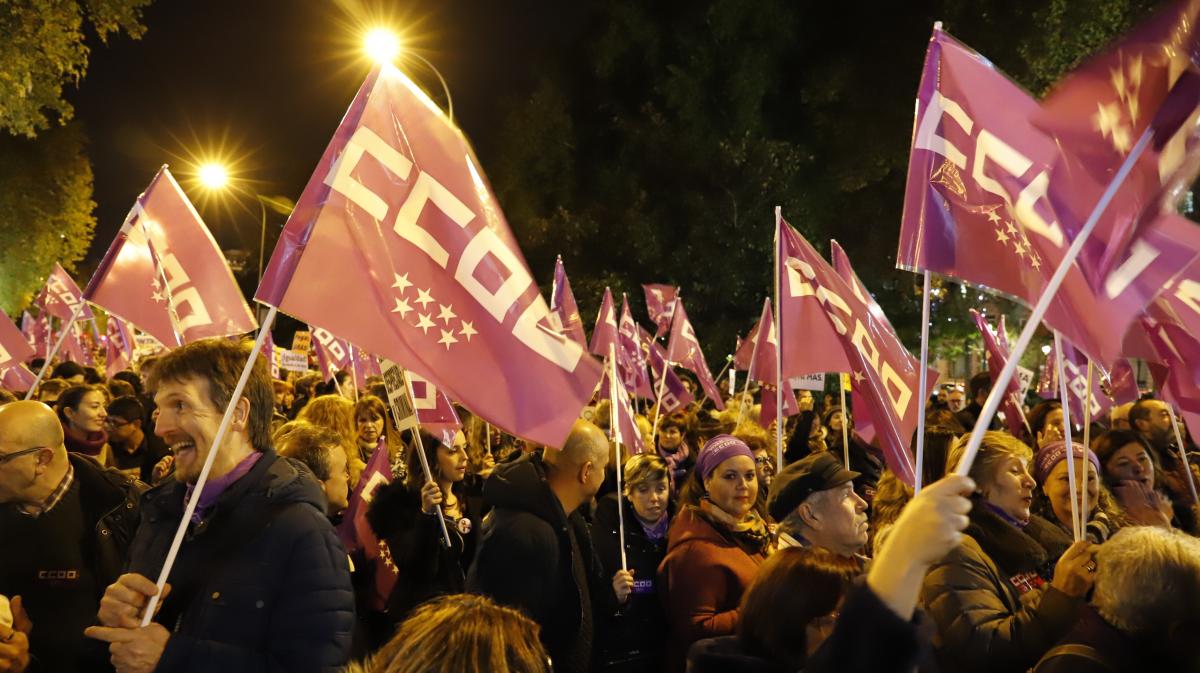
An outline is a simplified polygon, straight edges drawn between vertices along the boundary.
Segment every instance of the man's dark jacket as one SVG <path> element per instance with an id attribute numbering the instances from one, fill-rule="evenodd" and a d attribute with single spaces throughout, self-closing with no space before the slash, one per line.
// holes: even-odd
<path id="1" fill-rule="evenodd" d="M 467 582 L 468 590 L 487 595 L 501 603 L 521 609 L 541 626 L 541 639 L 552 659 L 556 673 L 570 673 L 589 670 L 594 632 L 595 615 L 592 609 L 605 610 L 615 607 L 611 587 L 606 590 L 597 573 L 598 564 L 595 558 L 586 521 L 578 510 L 568 517 L 547 482 L 545 465 L 537 454 L 530 454 L 498 467 L 484 484 L 484 505 L 493 508 L 484 521 L 475 559 L 470 569 Z M 571 542 L 572 533 L 576 541 L 574 551 Z"/>
<path id="2" fill-rule="evenodd" d="M 320 486 L 305 467 L 267 450 L 248 473 L 228 487 L 201 523 L 192 525 L 170 577 L 172 589 L 156 619 L 172 632 L 155 673 L 179 671 L 217 671 L 221 673 L 337 671 L 348 661 L 354 619 L 354 602 L 347 556 L 325 514 L 326 501 Z M 131 551 L 131 571 L 156 579 L 183 512 L 185 486 L 171 479 L 147 493 L 142 503 L 142 522 Z"/>

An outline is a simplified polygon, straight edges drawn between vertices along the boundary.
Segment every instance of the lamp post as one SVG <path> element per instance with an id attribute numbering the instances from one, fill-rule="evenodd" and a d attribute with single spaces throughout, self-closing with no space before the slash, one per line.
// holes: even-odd
<path id="1" fill-rule="evenodd" d="M 392 63 L 399 57 L 414 58 L 424 64 L 438 79 L 443 89 L 447 102 L 447 117 L 453 123 L 453 104 L 451 94 L 446 80 L 436 66 L 425 57 L 413 50 L 403 50 L 398 36 L 393 32 L 385 28 L 376 28 L 367 32 L 363 41 L 363 49 L 371 59 L 379 63 Z"/>

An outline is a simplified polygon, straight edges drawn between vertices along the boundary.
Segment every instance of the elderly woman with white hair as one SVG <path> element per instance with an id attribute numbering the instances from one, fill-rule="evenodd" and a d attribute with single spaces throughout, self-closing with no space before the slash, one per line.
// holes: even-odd
<path id="1" fill-rule="evenodd" d="M 1034 673 L 1117 673 L 1149 671 L 1200 671 L 1200 608 L 1200 540 L 1175 531 L 1152 527 L 1130 527 L 1120 531 L 1099 548 L 1094 593 L 1091 602 L 1069 634 L 1039 662 Z"/>

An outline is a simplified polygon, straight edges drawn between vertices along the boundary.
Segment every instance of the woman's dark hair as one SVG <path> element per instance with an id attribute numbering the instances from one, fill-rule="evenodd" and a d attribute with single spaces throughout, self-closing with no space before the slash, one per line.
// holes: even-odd
<path id="1" fill-rule="evenodd" d="M 926 429 L 923 456 L 922 484 L 931 484 L 945 476 L 946 472 L 946 463 L 950 449 L 958 437 L 966 432 L 956 422 L 954 426 L 942 425 L 927 425 Z M 911 450 L 915 459 L 915 443 L 916 439 L 915 434 Z"/>
<path id="2" fill-rule="evenodd" d="M 679 502 L 681 506 L 698 506 L 706 493 L 702 478 L 697 470 L 693 468 L 688 474 L 680 490 L 679 497 Z"/>
<path id="3" fill-rule="evenodd" d="M 74 411 L 78 409 L 84 397 L 91 392 L 101 392 L 96 386 L 83 384 L 85 385 L 75 385 L 68 388 L 60 394 L 55 404 L 56 411 L 60 420 L 65 426 L 70 422 L 65 413 L 65 409 L 69 408 Z"/>
<path id="4" fill-rule="evenodd" d="M 70 379 L 76 376 L 87 376 L 84 368 L 78 363 L 71 361 L 64 361 L 57 364 L 50 373 L 50 378 Z"/>
<path id="5" fill-rule="evenodd" d="M 420 460 L 415 439 L 410 436 L 409 447 L 407 454 L 407 470 L 408 478 L 406 486 L 411 493 L 418 495 L 426 482 L 426 476 Z M 421 428 L 419 432 L 422 446 L 431 471 L 435 479 L 438 477 L 438 448 L 444 445 L 442 439 Z M 452 490 L 457 496 L 464 488 L 464 483 L 460 481 L 453 484 Z"/>
<path id="6" fill-rule="evenodd" d="M 143 382 L 141 377 L 137 373 L 130 370 L 124 370 L 113 374 L 110 378 L 113 380 L 119 380 L 127 382 L 133 387 L 136 395 L 142 395 L 144 391 Z"/>
<path id="7" fill-rule="evenodd" d="M 821 548 L 790 547 L 775 552 L 762 566 L 742 597 L 739 609 L 741 615 L 737 634 L 743 648 L 750 654 L 768 659 L 781 668 L 797 670 L 804 668 L 807 654 L 807 625 L 815 620 L 829 615 L 836 610 L 860 569 L 857 560 L 840 556 Z"/>
<path id="8" fill-rule="evenodd" d="M 943 426 L 958 435 L 964 434 L 967 430 L 958 419 L 955 413 L 946 408 L 935 408 L 928 411 L 926 415 L 926 420 L 925 424 L 927 428 L 934 426 Z"/>
<path id="9" fill-rule="evenodd" d="M 1036 448 L 1037 436 L 1044 430 L 1049 414 L 1057 409 L 1061 409 L 1061 403 L 1057 400 L 1043 400 L 1034 406 L 1030 412 L 1027 418 L 1032 435 L 1027 442 L 1030 446 Z"/>
<path id="10" fill-rule="evenodd" d="M 820 419 L 817 413 L 811 409 L 801 412 L 797 415 L 792 433 L 788 441 L 784 456 L 785 465 L 798 461 L 811 453 L 809 441 L 814 425 L 820 424 Z"/>
<path id="11" fill-rule="evenodd" d="M 354 405 L 353 414 L 356 424 L 359 415 L 365 412 L 369 412 L 374 417 L 379 417 L 385 421 L 385 427 L 387 424 L 387 411 L 383 401 L 372 395 L 362 395 Z"/>
<path id="12" fill-rule="evenodd" d="M 85 367 L 83 371 L 85 379 L 85 383 L 93 385 L 103 384 L 106 380 L 100 374 L 96 367 Z"/>

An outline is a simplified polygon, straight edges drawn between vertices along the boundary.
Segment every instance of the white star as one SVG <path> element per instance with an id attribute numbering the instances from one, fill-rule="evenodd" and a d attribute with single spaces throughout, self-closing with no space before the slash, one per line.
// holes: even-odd
<path id="1" fill-rule="evenodd" d="M 461 327 L 459 334 L 464 337 L 470 342 L 472 336 L 479 333 L 473 328 L 473 324 L 468 321 L 460 321 Z"/>
<path id="2" fill-rule="evenodd" d="M 1030 263 L 1033 269 L 1040 269 L 1040 264 L 1041 266 L 1040 260 L 1037 256 L 1032 253 L 1030 255 Z"/>
<path id="3" fill-rule="evenodd" d="M 1119 104 L 1116 102 L 1105 104 L 1097 102 L 1097 111 L 1093 116 L 1095 127 L 1106 138 L 1110 136 L 1115 129 L 1119 127 L 1121 119 L 1121 112 Z"/>
<path id="4" fill-rule="evenodd" d="M 1009 240 L 1009 236 L 1001 229 L 997 229 L 996 234 L 997 240 L 1003 244 L 1005 244 Z"/>
<path id="5" fill-rule="evenodd" d="M 1019 232 L 1012 221 L 1008 221 L 1006 227 L 1007 232 L 1012 235 L 1018 235 Z"/>
<path id="6" fill-rule="evenodd" d="M 407 300 L 396 298 L 395 300 L 396 304 L 395 308 L 390 312 L 396 313 L 400 313 L 402 319 L 406 317 L 406 314 L 412 310 Z"/>
<path id="7" fill-rule="evenodd" d="M 155 302 L 164 302 L 165 300 L 164 296 L 159 292 L 155 291 L 152 296 L 152 297 Z"/>
<path id="8" fill-rule="evenodd" d="M 154 277 L 151 282 L 152 287 L 155 292 L 161 289 L 161 284 L 158 278 Z"/>
<path id="9" fill-rule="evenodd" d="M 1001 220 L 1000 216 L 996 212 L 996 207 L 991 210 L 987 212 L 987 218 L 993 223 L 999 223 Z"/>
<path id="10" fill-rule="evenodd" d="M 421 328 L 426 335 L 429 328 L 436 327 L 435 323 L 430 318 L 429 314 L 419 313 L 419 319 L 416 327 Z"/>
<path id="11" fill-rule="evenodd" d="M 1014 244 L 1016 253 L 1021 257 L 1025 255 L 1028 249 L 1019 241 Z"/>
<path id="12" fill-rule="evenodd" d="M 391 287 L 398 289 L 402 293 L 413 284 L 408 279 L 408 275 L 407 273 L 403 275 L 395 274 L 394 273 L 395 281 Z"/>
<path id="13" fill-rule="evenodd" d="M 439 329 L 441 336 L 438 342 L 440 344 L 444 344 L 447 350 L 449 350 L 451 344 L 457 343 L 459 341 L 453 335 L 452 331 Z"/>
<path id="14" fill-rule="evenodd" d="M 855 370 L 852 374 L 856 385 L 861 385 L 864 380 L 866 379 L 865 375 Z"/>
<path id="15" fill-rule="evenodd" d="M 452 305 L 439 305 L 440 310 L 438 314 L 439 319 L 443 320 L 444 324 L 449 325 L 451 320 L 457 316 L 452 310 Z"/>
<path id="16" fill-rule="evenodd" d="M 418 297 L 415 301 L 421 305 L 424 310 L 427 304 L 434 301 L 429 291 L 430 290 L 418 289 Z"/>

